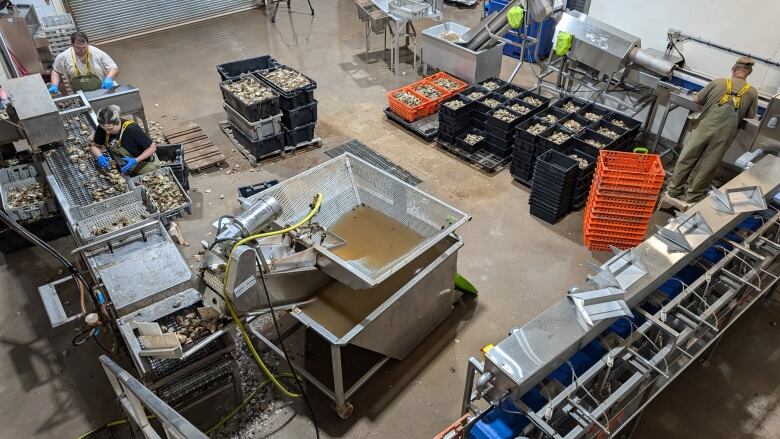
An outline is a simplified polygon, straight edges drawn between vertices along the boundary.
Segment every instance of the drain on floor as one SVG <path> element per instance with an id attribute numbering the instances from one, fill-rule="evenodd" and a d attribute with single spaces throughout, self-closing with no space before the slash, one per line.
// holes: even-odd
<path id="1" fill-rule="evenodd" d="M 339 156 L 345 153 L 350 153 L 380 169 L 409 184 L 415 186 L 423 181 L 364 144 L 354 139 L 342 144 L 325 152 L 331 158 Z"/>

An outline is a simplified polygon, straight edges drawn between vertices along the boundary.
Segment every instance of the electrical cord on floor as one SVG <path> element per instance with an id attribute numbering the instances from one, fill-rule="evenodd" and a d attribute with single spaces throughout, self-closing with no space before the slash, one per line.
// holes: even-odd
<path id="1" fill-rule="evenodd" d="M 260 269 L 260 278 L 270 310 L 270 314 L 279 340 L 279 344 L 282 350 L 288 366 L 295 379 L 295 383 L 308 408 L 315 431 L 316 438 L 320 439 L 319 427 L 313 407 L 310 402 L 308 395 L 301 384 L 300 379 L 297 375 L 290 359 L 284 343 L 275 313 L 268 288 L 266 284 L 263 272 Z"/>

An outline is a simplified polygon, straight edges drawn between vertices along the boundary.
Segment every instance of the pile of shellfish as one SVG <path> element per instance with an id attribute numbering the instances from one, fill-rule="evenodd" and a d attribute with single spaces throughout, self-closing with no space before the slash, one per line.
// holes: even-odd
<path id="1" fill-rule="evenodd" d="M 400 91 L 393 96 L 405 105 L 412 108 L 421 105 L 422 101 L 417 97 L 410 93 L 406 91 Z"/>
<path id="2" fill-rule="evenodd" d="M 225 88 L 241 100 L 244 104 L 249 105 L 265 101 L 274 97 L 275 95 L 271 89 L 250 76 L 244 76 L 240 80 L 225 85 Z"/>
<path id="3" fill-rule="evenodd" d="M 264 74 L 263 77 L 273 84 L 277 86 L 282 90 L 286 92 L 305 87 L 311 84 L 310 80 L 300 73 L 294 70 L 284 67 Z"/>
<path id="4" fill-rule="evenodd" d="M 10 208 L 16 208 L 36 204 L 52 197 L 48 185 L 38 182 L 32 184 L 8 189 L 8 203 Z"/>
<path id="5" fill-rule="evenodd" d="M 157 205 L 161 212 L 167 212 L 182 206 L 186 202 L 186 198 L 179 188 L 176 182 L 167 174 L 152 173 L 144 175 L 140 178 L 142 186 L 146 187 L 150 196 Z"/>
<path id="6" fill-rule="evenodd" d="M 441 92 L 431 85 L 427 84 L 422 84 L 415 88 L 416 92 L 432 100 L 435 100 L 442 96 Z"/>
<path id="7" fill-rule="evenodd" d="M 179 315 L 175 316 L 176 324 L 179 328 L 168 327 L 161 325 L 160 328 L 163 333 L 175 333 L 181 345 L 186 345 L 192 342 L 209 335 L 224 327 L 224 323 L 220 323 L 218 319 L 203 319 L 196 312 L 191 312 L 184 315 Z"/>

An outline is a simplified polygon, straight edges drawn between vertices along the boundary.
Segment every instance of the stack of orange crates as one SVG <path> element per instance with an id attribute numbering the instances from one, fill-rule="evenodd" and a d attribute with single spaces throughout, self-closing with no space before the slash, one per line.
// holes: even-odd
<path id="1" fill-rule="evenodd" d="M 592 250 L 608 251 L 610 245 L 623 249 L 637 246 L 643 241 L 660 192 L 663 185 L 665 175 L 659 154 L 642 154 L 601 150 L 584 215 L 583 229 L 585 246 Z"/>

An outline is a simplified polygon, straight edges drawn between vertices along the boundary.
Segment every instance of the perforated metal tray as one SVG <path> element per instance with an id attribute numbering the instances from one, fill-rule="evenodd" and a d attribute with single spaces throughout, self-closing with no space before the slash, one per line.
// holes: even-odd
<path id="1" fill-rule="evenodd" d="M 455 230 L 469 219 L 468 215 L 387 173 L 352 154 L 346 153 L 297 175 L 253 196 L 250 201 L 266 195 L 273 195 L 282 206 L 283 213 L 275 222 L 280 227 L 293 224 L 308 213 L 314 195 L 319 192 L 323 194 L 322 206 L 313 221 L 328 229 L 357 207 L 367 206 L 386 215 L 423 236 L 422 241 L 396 260 L 382 267 L 370 266 L 359 259 L 346 261 L 333 253 L 321 244 L 314 243 L 313 248 L 325 259 L 317 262 L 321 269 L 336 279 L 354 288 L 363 289 L 375 286 L 399 270 Z"/>
<path id="2" fill-rule="evenodd" d="M 105 234 L 123 230 L 150 218 L 159 218 L 159 213 L 156 206 L 151 202 L 144 189 L 139 187 L 127 193 L 79 208 L 80 219 L 75 225 L 76 232 L 83 243 L 89 242 Z M 99 229 L 107 229 L 116 228 L 108 232 L 97 233 Z M 121 227 L 115 227 L 120 221 L 127 224 Z"/>

